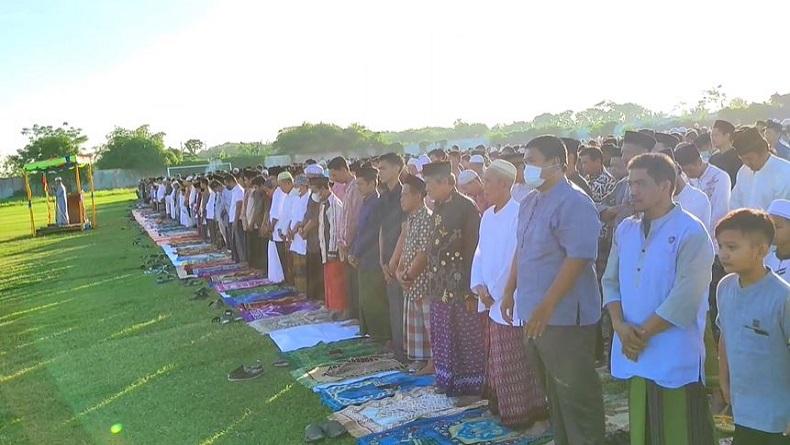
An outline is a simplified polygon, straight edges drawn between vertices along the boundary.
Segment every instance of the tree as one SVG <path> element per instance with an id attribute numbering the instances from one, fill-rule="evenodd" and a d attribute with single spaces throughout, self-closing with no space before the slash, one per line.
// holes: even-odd
<path id="1" fill-rule="evenodd" d="M 31 162 L 78 154 L 82 146 L 87 140 L 87 136 L 83 135 L 81 129 L 70 126 L 67 122 L 63 122 L 62 126 L 57 127 L 34 124 L 32 128 L 22 128 L 22 134 L 28 137 L 28 143 L 15 154 L 8 157 L 7 164 L 7 169 L 14 173 L 21 171 L 23 165 Z"/>
<path id="2" fill-rule="evenodd" d="M 359 124 L 353 124 L 345 129 L 333 124 L 317 123 L 319 124 L 304 123 L 300 126 L 281 129 L 272 145 L 273 149 L 279 153 L 288 154 L 313 154 L 330 152 L 356 153 L 368 150 L 381 151 L 387 147 L 381 133 L 374 132 Z"/>
<path id="3" fill-rule="evenodd" d="M 184 150 L 191 155 L 195 156 L 199 152 L 205 148 L 204 142 L 199 139 L 188 139 L 184 144 Z"/>
<path id="4" fill-rule="evenodd" d="M 177 164 L 181 158 L 181 150 L 173 149 L 167 149 L 164 142 L 165 132 L 152 133 L 148 125 L 143 125 L 133 130 L 117 127 L 107 136 L 107 140 L 99 154 L 98 167 L 108 169 L 119 168 L 136 170 L 142 172 L 159 172 L 167 165 Z"/>

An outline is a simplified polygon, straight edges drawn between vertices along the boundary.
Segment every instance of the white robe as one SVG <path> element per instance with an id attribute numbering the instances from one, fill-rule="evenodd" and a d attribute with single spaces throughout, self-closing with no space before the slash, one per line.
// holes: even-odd
<path id="1" fill-rule="evenodd" d="M 745 165 L 738 170 L 735 188 L 732 192 L 730 209 L 747 208 L 766 210 L 774 199 L 790 199 L 790 162 L 770 154 L 768 161 L 757 173 Z"/>
<path id="2" fill-rule="evenodd" d="M 67 195 L 65 187 L 62 183 L 55 186 L 56 204 L 56 224 L 59 226 L 68 225 L 69 223 L 68 207 L 67 200 Z"/>

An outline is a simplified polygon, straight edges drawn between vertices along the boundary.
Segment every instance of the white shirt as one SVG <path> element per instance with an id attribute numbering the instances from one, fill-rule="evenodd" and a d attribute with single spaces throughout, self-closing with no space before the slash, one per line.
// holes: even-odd
<path id="1" fill-rule="evenodd" d="M 747 208 L 766 210 L 772 201 L 776 199 L 790 199 L 790 162 L 770 154 L 766 163 L 757 173 L 744 164 L 737 173 L 736 184 L 733 190 L 730 205 L 730 209 Z"/>
<path id="2" fill-rule="evenodd" d="M 309 190 L 299 197 L 298 193 L 292 203 L 289 221 L 289 227 L 292 231 L 298 224 L 302 222 L 306 213 L 308 204 L 310 200 L 310 192 Z M 305 240 L 297 233 L 296 233 L 292 242 L 290 250 L 300 255 L 306 255 L 306 249 L 307 245 Z"/>
<path id="3" fill-rule="evenodd" d="M 164 199 L 166 190 L 166 186 L 164 184 L 160 184 L 158 187 L 157 192 L 157 200 L 160 201 Z"/>
<path id="4" fill-rule="evenodd" d="M 272 196 L 272 202 L 270 210 L 270 222 L 277 218 L 279 224 L 273 229 L 272 238 L 275 241 L 283 241 L 277 232 L 277 227 L 281 227 L 280 222 L 285 216 L 283 210 L 287 194 L 279 187 L 277 187 Z"/>
<path id="5" fill-rule="evenodd" d="M 215 207 L 216 193 L 212 190 L 211 190 L 207 199 L 206 204 L 206 220 L 213 220 L 215 216 Z"/>
<path id="6" fill-rule="evenodd" d="M 238 183 L 232 188 L 231 201 L 229 207 L 229 223 L 235 223 L 236 219 L 236 210 L 238 205 L 240 205 L 244 197 L 244 190 Z"/>
<path id="7" fill-rule="evenodd" d="M 790 283 L 790 273 L 788 273 L 788 268 L 790 268 L 790 258 L 785 258 L 784 260 L 780 260 L 777 255 L 777 246 L 771 246 L 771 250 L 765 258 L 764 261 L 765 266 L 767 267 L 786 282 Z"/>
<path id="8" fill-rule="evenodd" d="M 731 192 L 731 181 L 729 175 L 721 169 L 709 163 L 699 178 L 689 179 L 689 184 L 705 193 L 709 199 L 711 211 L 709 229 L 709 233 L 713 234 L 715 226 L 729 211 Z"/>
<path id="9" fill-rule="evenodd" d="M 706 194 L 700 190 L 687 184 L 679 194 L 675 196 L 675 201 L 679 203 L 683 209 L 699 219 L 704 225 L 710 236 L 713 232 L 711 225 L 711 206 L 708 198 Z"/>
<path id="10" fill-rule="evenodd" d="M 479 242 L 472 261 L 471 278 L 471 288 L 485 284 L 494 302 L 488 311 L 490 319 L 501 325 L 507 325 L 501 314 L 501 306 L 512 263 L 516 250 L 519 207 L 519 202 L 512 198 L 496 213 L 493 205 L 486 209 L 481 220 L 479 230 Z M 483 312 L 487 310 L 481 301 L 478 301 L 478 311 Z M 514 315 L 513 324 L 517 326 L 523 324 Z M 515 307 L 512 314 L 517 314 Z"/>
<path id="11" fill-rule="evenodd" d="M 230 214 L 229 210 L 232 199 L 233 194 L 232 190 L 227 189 L 227 187 L 222 187 L 222 208 L 228 215 L 229 220 L 230 218 Z"/>

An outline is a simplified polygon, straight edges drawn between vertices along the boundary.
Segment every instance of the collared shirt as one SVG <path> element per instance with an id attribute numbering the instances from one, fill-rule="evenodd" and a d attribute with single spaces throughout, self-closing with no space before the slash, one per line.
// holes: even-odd
<path id="1" fill-rule="evenodd" d="M 359 213 L 362 201 L 362 196 L 358 188 L 356 180 L 351 181 L 345 189 L 345 199 L 340 199 L 343 203 L 343 210 L 338 242 L 340 246 L 344 246 L 348 248 L 352 245 L 356 233 Z"/>
<path id="2" fill-rule="evenodd" d="M 401 231 L 403 222 L 405 218 L 405 214 L 401 208 L 400 201 L 402 190 L 403 189 L 399 181 L 391 191 L 385 185 L 380 197 L 382 204 L 380 208 L 381 214 L 381 228 L 382 246 L 381 259 L 385 262 L 389 262 L 395 250 Z"/>
<path id="3" fill-rule="evenodd" d="M 284 212 L 285 202 L 287 195 L 280 187 L 277 187 L 273 193 L 272 197 L 272 201 L 269 218 L 270 225 L 276 218 L 278 221 L 277 223 L 279 227 L 279 220 L 285 217 Z M 276 231 L 276 227 L 272 227 L 272 240 L 277 241 L 282 241 L 282 239 Z"/>
<path id="4" fill-rule="evenodd" d="M 713 234 L 713 230 L 718 221 L 722 218 L 729 212 L 729 208 L 731 191 L 731 183 L 729 175 L 719 168 L 711 164 L 707 164 L 701 176 L 698 178 L 689 179 L 689 184 L 699 189 L 705 193 L 709 200 L 711 208 L 711 221 L 709 225 L 709 234 Z"/>
<path id="5" fill-rule="evenodd" d="M 766 210 L 774 199 L 790 199 L 790 162 L 770 154 L 768 159 L 761 169 L 755 172 L 745 165 L 740 168 L 737 175 L 737 181 L 731 197 L 730 209 L 747 208 Z"/>
<path id="6" fill-rule="evenodd" d="M 289 229 L 295 231 L 296 231 L 297 226 L 303 222 L 307 211 L 308 204 L 311 200 L 309 190 L 301 196 L 297 194 L 292 204 L 289 221 Z M 307 241 L 297 233 L 296 233 L 291 243 L 290 251 L 302 255 L 306 255 L 307 251 Z"/>
<path id="7" fill-rule="evenodd" d="M 427 255 L 434 237 L 434 223 L 431 212 L 424 204 L 420 209 L 407 217 L 406 229 L 406 234 L 404 242 L 403 251 L 400 261 L 406 269 L 410 268 L 419 253 L 423 253 Z M 428 274 L 427 269 L 422 271 L 417 277 L 413 277 L 413 285 L 408 289 L 404 289 L 404 298 L 411 301 L 425 297 L 430 298 Z"/>
<path id="8" fill-rule="evenodd" d="M 478 245 L 473 258 L 471 273 L 471 288 L 481 285 L 485 285 L 494 302 L 490 308 L 486 309 L 481 300 L 478 303 L 478 312 L 488 311 L 488 316 L 495 322 L 502 325 L 507 325 L 501 314 L 501 303 L 504 298 L 504 290 L 510 275 L 510 271 L 517 244 L 517 238 L 519 203 L 512 198 L 500 209 L 495 212 L 495 206 L 489 207 L 484 213 L 481 219 Z M 520 325 L 521 321 L 514 316 L 513 325 Z M 516 307 L 514 314 L 518 313 Z"/>
<path id="9" fill-rule="evenodd" d="M 340 201 L 344 201 L 347 188 L 350 183 L 345 183 L 335 182 L 332 186 L 332 191 L 336 198 L 340 200 Z"/>
<path id="10" fill-rule="evenodd" d="M 208 198 L 206 204 L 206 220 L 215 220 L 215 211 L 216 193 L 212 190 L 210 190 Z"/>
<path id="11" fill-rule="evenodd" d="M 700 381 L 705 351 L 703 340 L 708 303 L 707 299 L 714 255 L 712 242 L 703 224 L 679 206 L 675 206 L 666 215 L 649 222 L 636 216 L 626 219 L 616 230 L 603 281 L 604 305 L 619 301 L 622 306 L 624 321 L 639 326 L 655 314 L 671 324 L 670 328 L 652 337 L 635 363 L 624 356 L 620 337 L 615 335 L 611 352 L 612 375 L 620 380 L 638 376 L 651 380 L 666 388 L 676 388 Z"/>
<path id="12" fill-rule="evenodd" d="M 790 285 L 769 271 L 761 280 L 746 287 L 741 287 L 738 275 L 731 274 L 723 278 L 719 284 L 717 293 L 718 315 L 717 323 L 721 329 L 721 337 L 724 341 L 729 366 L 730 388 L 734 421 L 738 425 L 770 433 L 780 433 L 784 431 L 790 418 L 790 348 Z"/>
<path id="13" fill-rule="evenodd" d="M 454 190 L 446 201 L 436 203 L 433 212 L 434 240 L 428 255 L 428 275 L 431 297 L 440 299 L 446 303 L 463 303 L 466 296 L 470 296 L 470 284 L 471 264 L 478 241 L 480 216 L 474 203 L 467 197 Z"/>
<path id="14" fill-rule="evenodd" d="M 709 163 L 719 168 L 724 171 L 729 175 L 732 188 L 736 185 L 738 172 L 743 164 L 734 148 L 731 148 L 724 152 L 718 152 L 711 156 Z"/>
<path id="15" fill-rule="evenodd" d="M 591 178 L 587 178 L 591 191 L 591 195 L 590 195 L 594 202 L 598 203 L 602 201 L 607 195 L 613 191 L 617 183 L 616 179 L 604 168 L 600 175 L 593 179 Z"/>
<path id="16" fill-rule="evenodd" d="M 380 269 L 380 264 L 379 233 L 381 226 L 381 220 L 382 212 L 380 206 L 382 202 L 377 191 L 375 191 L 363 199 L 358 216 L 356 236 L 351 247 L 351 252 L 356 258 L 358 262 L 357 268 L 364 271 Z"/>
<path id="17" fill-rule="evenodd" d="M 518 317 L 522 320 L 529 320 L 533 312 L 542 302 L 566 258 L 589 260 L 580 277 L 558 304 L 548 324 L 558 326 L 590 325 L 598 322 L 601 311 L 599 287 L 594 264 L 598 251 L 598 236 L 602 227 L 592 199 L 576 186 L 563 178 L 553 187 L 544 193 L 536 189 L 529 194 L 520 206 L 518 222 L 517 271 L 517 299 Z"/>

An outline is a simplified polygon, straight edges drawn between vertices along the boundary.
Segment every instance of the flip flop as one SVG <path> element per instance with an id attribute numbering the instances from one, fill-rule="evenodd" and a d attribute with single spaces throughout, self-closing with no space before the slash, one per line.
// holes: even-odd
<path id="1" fill-rule="evenodd" d="M 280 359 L 282 360 L 278 360 L 272 363 L 273 366 L 283 368 L 287 367 L 290 365 L 288 361 L 284 359 Z"/>
<path id="2" fill-rule="evenodd" d="M 341 424 L 334 420 L 321 423 L 320 427 L 328 438 L 335 439 L 340 437 L 347 433 L 346 428 Z"/>
<path id="3" fill-rule="evenodd" d="M 313 423 L 308 425 L 305 429 L 304 438 L 305 443 L 312 443 L 317 442 L 326 438 L 324 431 L 319 424 Z"/>

